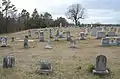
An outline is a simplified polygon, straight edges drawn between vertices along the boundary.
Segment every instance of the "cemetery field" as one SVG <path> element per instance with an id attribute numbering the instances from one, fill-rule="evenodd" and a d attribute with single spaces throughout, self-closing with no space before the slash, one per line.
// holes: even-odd
<path id="1" fill-rule="evenodd" d="M 91 38 L 88 35 L 86 40 L 77 40 L 76 44 L 78 48 L 74 49 L 75 48 L 69 48 L 69 45 L 65 38 L 61 39 L 58 40 L 60 41 L 54 41 L 54 39 L 52 39 L 52 45 L 53 49 L 46 49 L 44 48 L 47 42 L 47 31 L 45 34 L 45 42 L 39 42 L 39 39 L 35 39 L 35 42 L 30 42 L 30 44 L 31 48 L 27 49 L 23 49 L 23 42 L 18 42 L 17 40 L 18 38 L 22 40 L 23 40 L 24 36 L 28 34 L 27 31 L 22 31 L 24 32 L 20 32 L 11 34 L 6 34 L 6 37 L 7 35 L 10 39 L 13 35 L 14 36 L 17 38 L 15 42 L 11 42 L 11 38 L 8 43 L 11 46 L 7 48 L 1 48 L 0 46 L 0 62 L 2 65 L 2 58 L 6 55 L 10 54 L 11 52 L 14 56 L 16 61 L 15 63 L 15 67 L 11 69 L 2 69 L 4 68 L 0 67 L 0 79 L 120 79 L 120 74 L 119 76 L 120 70 L 120 47 L 102 47 L 100 46 L 101 40 Z M 88 72 L 89 68 L 93 63 L 93 66 L 96 62 L 96 56 L 101 54 L 104 55 L 106 55 L 107 59 L 107 65 L 110 70 L 111 70 L 111 74 L 108 76 L 104 76 L 100 77 Z M 50 60 L 52 64 L 53 69 L 53 73 L 52 74 L 47 76 L 43 75 L 40 75 L 35 72 L 39 69 L 39 64 L 38 64 L 40 60 Z M 72 35 L 76 37 L 76 32 L 79 33 L 80 29 L 78 28 L 70 28 Z"/>

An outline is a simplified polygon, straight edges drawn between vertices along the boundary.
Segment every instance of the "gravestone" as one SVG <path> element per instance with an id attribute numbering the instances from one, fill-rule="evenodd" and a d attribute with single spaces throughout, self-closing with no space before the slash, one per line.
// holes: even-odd
<path id="1" fill-rule="evenodd" d="M 110 31 L 110 32 L 107 33 L 108 38 L 109 37 L 112 36 L 116 36 L 115 32 Z"/>
<path id="2" fill-rule="evenodd" d="M 28 30 L 28 36 L 31 37 L 31 30 Z"/>
<path id="3" fill-rule="evenodd" d="M 24 41 L 24 48 L 28 48 L 28 36 L 25 36 Z"/>
<path id="4" fill-rule="evenodd" d="M 52 29 L 49 29 L 50 38 L 53 38 L 52 31 Z"/>
<path id="5" fill-rule="evenodd" d="M 35 39 L 38 39 L 39 37 L 39 31 L 35 29 L 31 30 L 31 37 Z"/>
<path id="6" fill-rule="evenodd" d="M 11 68 L 15 66 L 15 58 L 12 56 L 7 56 L 3 58 L 3 68 Z"/>
<path id="7" fill-rule="evenodd" d="M 50 74 L 52 71 L 52 67 L 51 62 L 45 60 L 41 60 L 43 61 L 40 61 L 40 72 L 38 73 L 43 74 Z"/>
<path id="8" fill-rule="evenodd" d="M 105 32 L 97 32 L 97 34 L 96 38 L 99 39 L 107 37 L 106 36 Z"/>
<path id="9" fill-rule="evenodd" d="M 58 29 L 56 34 L 55 37 L 55 41 L 58 41 L 59 39 L 58 40 L 59 36 L 59 29 Z"/>
<path id="10" fill-rule="evenodd" d="M 77 48 L 76 44 L 76 40 L 75 39 L 71 39 L 70 42 L 70 48 Z"/>
<path id="11" fill-rule="evenodd" d="M 15 37 L 12 37 L 12 42 L 16 41 L 15 40 Z"/>
<path id="12" fill-rule="evenodd" d="M 46 44 L 45 49 L 52 49 L 51 43 L 51 39 L 49 37 L 47 45 Z"/>
<path id="13" fill-rule="evenodd" d="M 42 29 L 39 33 L 39 36 L 40 42 L 44 42 L 44 31 Z"/>
<path id="14" fill-rule="evenodd" d="M 71 37 L 70 35 L 70 31 L 67 31 L 66 33 L 67 41 L 70 41 Z"/>
<path id="15" fill-rule="evenodd" d="M 96 65 L 94 70 L 93 71 L 94 74 L 105 74 L 109 73 L 109 72 L 106 67 L 107 63 L 107 59 L 106 56 L 102 55 L 98 55 L 100 56 L 97 56 L 96 61 Z"/>
<path id="16" fill-rule="evenodd" d="M 84 32 L 80 32 L 80 40 L 85 40 L 85 33 Z"/>
<path id="17" fill-rule="evenodd" d="M 97 28 L 95 28 L 93 27 L 91 31 L 91 36 L 95 36 L 95 38 L 98 31 Z"/>
<path id="18" fill-rule="evenodd" d="M 2 37 L 1 40 L 2 44 L 1 47 L 7 47 L 7 37 Z"/>
<path id="19" fill-rule="evenodd" d="M 116 45 L 119 46 L 120 46 L 120 37 L 116 38 Z"/>
<path id="20" fill-rule="evenodd" d="M 63 32 L 61 31 L 60 30 L 59 37 L 60 38 L 65 38 L 63 36 Z"/>
<path id="21" fill-rule="evenodd" d="M 102 38 L 102 40 L 101 45 L 105 46 L 110 45 L 110 42 L 109 44 L 110 40 L 109 38 Z"/>

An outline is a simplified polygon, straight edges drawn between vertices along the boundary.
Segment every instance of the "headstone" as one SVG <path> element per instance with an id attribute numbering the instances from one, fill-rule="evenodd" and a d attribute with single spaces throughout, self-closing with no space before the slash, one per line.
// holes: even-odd
<path id="1" fill-rule="evenodd" d="M 35 29 L 34 29 L 32 30 L 31 31 L 31 37 L 37 39 L 39 38 L 39 31 Z"/>
<path id="2" fill-rule="evenodd" d="M 120 46 L 120 37 L 119 37 L 117 38 L 116 39 L 116 45 Z"/>
<path id="3" fill-rule="evenodd" d="M 16 41 L 15 40 L 15 37 L 12 37 L 12 42 Z"/>
<path id="4" fill-rule="evenodd" d="M 99 39 L 107 37 L 106 36 L 105 32 L 97 32 L 97 37 L 95 38 Z"/>
<path id="5" fill-rule="evenodd" d="M 25 36 L 24 41 L 24 48 L 28 48 L 28 36 Z"/>
<path id="6" fill-rule="evenodd" d="M 1 47 L 7 47 L 7 38 L 6 37 L 2 37 L 1 40 L 2 44 Z"/>
<path id="7" fill-rule="evenodd" d="M 109 73 L 109 72 L 106 67 L 107 61 L 107 60 L 106 56 L 102 55 L 98 55 L 100 56 L 97 56 L 96 61 L 96 65 L 94 71 L 93 69 L 93 73 L 98 74 L 105 74 Z"/>
<path id="8" fill-rule="evenodd" d="M 106 46 L 111 44 L 108 42 L 110 42 L 109 38 L 102 38 L 102 42 L 101 42 L 103 46 Z"/>
<path id="9" fill-rule="evenodd" d="M 52 66 L 50 62 L 45 60 L 44 60 L 40 62 L 40 74 L 50 74 L 52 71 Z"/>
<path id="10" fill-rule="evenodd" d="M 60 30 L 59 37 L 60 38 L 65 38 L 63 36 L 63 32 L 61 31 Z"/>
<path id="11" fill-rule="evenodd" d="M 28 30 L 28 36 L 31 37 L 31 30 Z"/>
<path id="12" fill-rule="evenodd" d="M 56 34 L 55 37 L 55 41 L 58 41 L 59 39 L 59 29 L 58 29 Z"/>
<path id="13" fill-rule="evenodd" d="M 52 31 L 52 29 L 49 30 L 50 38 L 53 38 Z"/>
<path id="14" fill-rule="evenodd" d="M 70 48 L 76 48 L 77 47 L 76 44 L 76 40 L 75 39 L 71 39 L 70 42 Z"/>
<path id="15" fill-rule="evenodd" d="M 7 56 L 3 58 L 3 68 L 11 68 L 15 66 L 15 58 L 12 56 Z"/>
<path id="16" fill-rule="evenodd" d="M 44 31 L 42 29 L 39 33 L 40 35 L 39 36 L 40 42 L 44 42 Z"/>
<path id="17" fill-rule="evenodd" d="M 111 32 L 108 32 L 107 36 L 109 37 L 110 36 L 116 36 L 115 32 L 109 31 Z"/>
<path id="18" fill-rule="evenodd" d="M 80 40 L 85 40 L 85 33 L 84 32 L 80 32 Z"/>
<path id="19" fill-rule="evenodd" d="M 70 41 L 71 37 L 70 35 L 70 31 L 67 31 L 66 33 L 67 41 Z"/>
<path id="20" fill-rule="evenodd" d="M 51 43 L 51 39 L 49 37 L 47 45 L 46 44 L 45 49 L 52 49 Z"/>
<path id="21" fill-rule="evenodd" d="M 95 36 L 95 38 L 98 31 L 97 28 L 95 28 L 93 27 L 91 31 L 91 36 Z"/>

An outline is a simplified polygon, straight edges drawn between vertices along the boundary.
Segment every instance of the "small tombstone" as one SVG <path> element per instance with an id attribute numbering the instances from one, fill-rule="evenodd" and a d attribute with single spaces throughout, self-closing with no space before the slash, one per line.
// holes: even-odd
<path id="1" fill-rule="evenodd" d="M 59 29 L 58 29 L 56 34 L 55 37 L 55 41 L 58 41 L 59 35 Z"/>
<path id="2" fill-rule="evenodd" d="M 49 30 L 50 36 L 50 38 L 53 38 L 52 31 L 52 29 Z"/>
<path id="3" fill-rule="evenodd" d="M 12 37 L 12 42 L 16 41 L 15 40 L 15 37 Z"/>
<path id="4" fill-rule="evenodd" d="M 28 36 L 31 37 L 31 32 L 32 31 L 28 30 Z"/>
<path id="5" fill-rule="evenodd" d="M 39 37 L 39 31 L 35 29 L 33 29 L 32 31 L 31 29 L 31 34 L 32 38 L 38 39 Z"/>
<path id="6" fill-rule="evenodd" d="M 2 43 L 1 47 L 7 47 L 7 38 L 6 37 L 2 37 L 1 39 Z"/>
<path id="7" fill-rule="evenodd" d="M 120 46 L 120 37 L 118 38 L 116 38 L 116 45 Z"/>
<path id="8" fill-rule="evenodd" d="M 39 39 L 40 37 L 40 42 L 44 42 L 44 31 L 42 29 L 40 32 Z"/>
<path id="9" fill-rule="evenodd" d="M 115 32 L 108 32 L 107 36 L 116 36 Z"/>
<path id="10" fill-rule="evenodd" d="M 71 39 L 70 42 L 70 48 L 77 48 L 76 45 L 76 40 L 75 39 Z"/>
<path id="11" fill-rule="evenodd" d="M 106 56 L 102 55 L 98 55 L 100 56 L 97 56 L 96 61 L 96 65 L 94 70 L 93 71 L 94 74 L 105 74 L 109 73 L 109 72 L 106 67 L 107 61 L 107 60 Z"/>
<path id="12" fill-rule="evenodd" d="M 98 32 L 97 28 L 93 27 L 91 31 L 91 36 L 95 36 L 96 38 L 97 30 Z"/>
<path id="13" fill-rule="evenodd" d="M 46 44 L 45 49 L 52 49 L 51 43 L 51 39 L 49 37 L 47 45 Z"/>
<path id="14" fill-rule="evenodd" d="M 52 66 L 50 62 L 45 60 L 44 60 L 40 62 L 40 74 L 50 74 L 52 71 Z"/>
<path id="15" fill-rule="evenodd" d="M 102 44 L 103 46 L 110 45 L 110 42 L 109 44 L 110 40 L 109 38 L 102 38 Z"/>
<path id="16" fill-rule="evenodd" d="M 15 58 L 12 56 L 7 56 L 3 58 L 3 68 L 11 68 L 15 66 Z"/>
<path id="17" fill-rule="evenodd" d="M 85 40 L 85 33 L 84 32 L 80 32 L 80 40 Z"/>
<path id="18" fill-rule="evenodd" d="M 66 33 L 67 41 L 70 41 L 71 37 L 70 35 L 70 31 L 67 31 Z"/>
<path id="19" fill-rule="evenodd" d="M 25 36 L 24 41 L 24 48 L 28 48 L 28 36 Z"/>
<path id="20" fill-rule="evenodd" d="M 97 37 L 95 38 L 99 39 L 104 38 L 106 37 L 105 32 L 97 32 Z"/>
<path id="21" fill-rule="evenodd" d="M 63 33 L 62 30 L 59 34 L 59 38 L 63 38 Z"/>

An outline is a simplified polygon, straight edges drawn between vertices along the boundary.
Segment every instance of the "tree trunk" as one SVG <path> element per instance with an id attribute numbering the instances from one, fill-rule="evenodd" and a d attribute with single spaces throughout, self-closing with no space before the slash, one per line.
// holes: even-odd
<path id="1" fill-rule="evenodd" d="M 79 21 L 75 20 L 75 24 L 77 27 L 78 23 L 78 22 Z"/>

